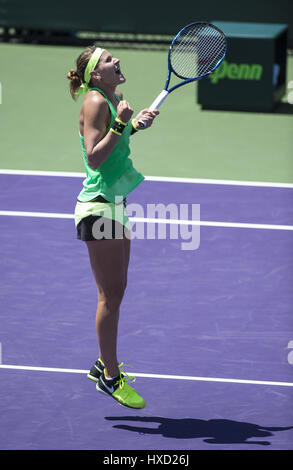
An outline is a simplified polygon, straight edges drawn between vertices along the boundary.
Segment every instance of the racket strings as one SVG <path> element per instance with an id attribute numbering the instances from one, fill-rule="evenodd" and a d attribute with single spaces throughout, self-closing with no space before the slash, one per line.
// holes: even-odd
<path id="1" fill-rule="evenodd" d="M 226 38 L 216 29 L 209 25 L 196 25 L 186 29 L 185 29 L 172 45 L 170 57 L 171 64 L 174 72 L 182 78 L 192 78 L 204 75 L 212 71 L 224 54 L 226 46 Z"/>

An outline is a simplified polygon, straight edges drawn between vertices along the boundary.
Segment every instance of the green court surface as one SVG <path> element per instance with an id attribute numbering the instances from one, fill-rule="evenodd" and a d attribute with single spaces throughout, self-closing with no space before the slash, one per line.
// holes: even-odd
<path id="1" fill-rule="evenodd" d="M 196 100 L 196 85 L 190 84 L 179 89 L 170 95 L 161 108 L 159 116 L 151 129 L 135 135 L 132 139 L 132 152 L 135 166 L 147 176 L 169 176 L 254 181 L 293 182 L 293 107 L 288 104 L 286 95 L 277 112 L 267 114 L 213 111 L 202 111 Z M 0 143 L 0 168 L 7 169 L 42 170 L 84 172 L 78 134 L 78 117 L 82 96 L 75 104 L 70 95 L 66 75 L 83 48 L 13 44 L 0 44 L 1 67 L 0 76 L 2 100 L 0 107 L 1 138 Z M 167 67 L 167 51 L 144 51 L 107 48 L 117 57 L 121 58 L 121 67 L 128 81 L 120 89 L 135 111 L 148 107 L 164 86 Z M 287 83 L 292 85 L 287 91 L 293 95 L 293 57 L 288 57 Z"/>

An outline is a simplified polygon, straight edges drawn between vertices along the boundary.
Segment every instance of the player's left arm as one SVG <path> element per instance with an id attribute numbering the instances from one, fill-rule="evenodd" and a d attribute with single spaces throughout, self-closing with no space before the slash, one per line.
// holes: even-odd
<path id="1" fill-rule="evenodd" d="M 155 118 L 159 113 L 160 112 L 156 109 L 153 111 L 149 111 L 149 109 L 148 108 L 141 110 L 139 114 L 133 119 L 133 123 L 137 128 L 142 129 L 150 127 L 152 125 Z M 145 124 L 145 126 L 141 126 L 139 122 L 139 121 L 143 121 Z"/>
<path id="2" fill-rule="evenodd" d="M 151 126 L 155 118 L 159 113 L 158 109 L 153 111 L 152 112 L 147 109 L 143 109 L 133 120 L 134 126 L 140 129 L 144 129 L 144 127 L 140 126 L 139 121 L 142 120 L 146 123 L 146 128 Z M 123 95 L 121 91 L 117 88 L 115 91 L 116 95 L 121 99 L 119 100 L 123 100 Z"/>

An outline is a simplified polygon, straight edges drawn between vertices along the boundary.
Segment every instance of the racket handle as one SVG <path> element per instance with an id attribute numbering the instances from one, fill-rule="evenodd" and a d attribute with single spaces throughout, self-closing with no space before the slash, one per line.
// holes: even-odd
<path id="1" fill-rule="evenodd" d="M 151 111 L 155 110 L 153 109 L 158 109 L 162 104 L 168 95 L 170 93 L 164 89 L 157 97 L 150 106 L 149 109 Z M 142 126 L 146 127 L 146 123 L 142 120 L 139 120 L 139 124 L 144 125 Z"/>

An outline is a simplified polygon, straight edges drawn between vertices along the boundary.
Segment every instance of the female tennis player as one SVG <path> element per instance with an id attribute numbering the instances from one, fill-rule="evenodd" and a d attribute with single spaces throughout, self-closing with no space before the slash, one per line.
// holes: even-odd
<path id="1" fill-rule="evenodd" d="M 79 130 L 86 175 L 82 189 L 78 196 L 75 211 L 75 224 L 77 231 L 77 238 L 85 242 L 87 246 L 92 270 L 98 288 L 98 301 L 96 317 L 96 326 L 99 348 L 99 357 L 89 372 L 88 377 L 96 382 L 96 389 L 112 397 L 124 406 L 135 408 L 145 408 L 145 401 L 128 383 L 134 381 L 136 377 L 129 377 L 123 369 L 123 363 L 119 364 L 117 358 L 117 336 L 120 306 L 125 292 L 130 252 L 130 239 L 129 222 L 126 210 L 126 196 L 145 179 L 133 166 L 130 156 L 129 140 L 131 135 L 140 129 L 139 120 L 143 120 L 146 128 L 150 127 L 159 111 L 144 109 L 132 120 L 133 110 L 116 87 L 126 81 L 120 67 L 120 61 L 106 50 L 93 46 L 86 49 L 76 60 L 76 70 L 71 70 L 68 74 L 71 95 L 74 99 L 85 92 L 85 97 L 80 111 Z"/>

